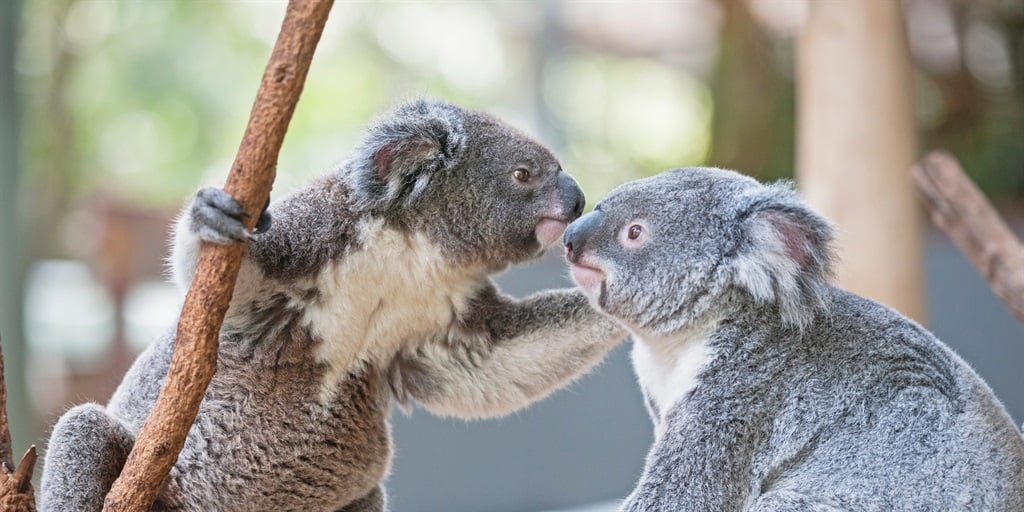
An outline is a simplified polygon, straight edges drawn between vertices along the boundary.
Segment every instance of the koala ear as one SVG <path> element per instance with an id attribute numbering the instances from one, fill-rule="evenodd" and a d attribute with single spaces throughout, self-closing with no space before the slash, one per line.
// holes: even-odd
<path id="1" fill-rule="evenodd" d="M 419 198 L 437 173 L 453 166 L 463 151 L 466 137 L 463 120 L 464 114 L 461 108 L 444 102 L 420 100 L 402 105 L 390 114 L 382 118 L 367 134 L 357 153 L 354 169 L 358 182 L 355 188 L 364 198 L 382 208 L 398 205 L 407 205 Z"/>
<path id="2" fill-rule="evenodd" d="M 373 167 L 375 175 L 382 181 L 386 181 L 392 176 L 393 172 L 400 175 L 415 172 L 417 165 L 430 162 L 436 158 L 441 149 L 438 141 L 427 138 L 414 136 L 388 142 L 381 146 L 373 155 Z"/>
<path id="3" fill-rule="evenodd" d="M 814 311 L 823 304 L 822 295 L 831 276 L 833 228 L 829 222 L 806 206 L 787 182 L 763 187 L 761 196 L 754 199 L 741 217 L 741 236 L 734 263 L 734 282 L 761 303 L 776 302 L 785 322 L 801 326 L 813 318 Z"/>

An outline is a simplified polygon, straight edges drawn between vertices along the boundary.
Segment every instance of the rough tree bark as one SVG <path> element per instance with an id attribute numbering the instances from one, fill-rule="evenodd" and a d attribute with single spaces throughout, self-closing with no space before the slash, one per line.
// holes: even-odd
<path id="1" fill-rule="evenodd" d="M 216 369 L 219 331 L 231 297 L 245 245 L 217 246 L 204 243 L 196 270 L 179 319 L 174 352 L 165 384 L 152 411 L 141 429 L 121 474 L 106 497 L 103 511 L 144 511 L 150 508 L 167 477 L 194 421 L 202 399 Z M 277 158 L 286 131 L 302 89 L 315 48 L 334 0 L 290 0 L 282 27 L 260 85 L 242 142 L 224 187 L 249 213 L 247 227 L 252 230 L 261 208 L 267 200 L 275 175 Z"/>
<path id="2" fill-rule="evenodd" d="M 911 70 L 900 3 L 888 0 L 810 2 L 809 16 L 797 47 L 797 90 L 798 122 L 797 175 L 801 190 L 810 204 L 837 223 L 840 264 L 836 270 L 840 286 L 884 303 L 917 320 L 924 321 L 922 221 L 909 171 L 916 158 L 916 136 L 912 107 Z"/>
<path id="3" fill-rule="evenodd" d="M 945 231 L 988 281 L 991 288 L 1003 301 L 1020 322 L 1024 324 L 1024 245 L 1008 227 L 982 193 L 964 173 L 956 159 L 946 152 L 932 152 L 919 162 L 912 171 L 918 188 L 924 198 L 934 224 Z"/>
<path id="4" fill-rule="evenodd" d="M 35 446 L 30 447 L 17 467 L 13 466 L 11 439 L 9 431 L 6 400 L 7 392 L 4 377 L 4 367 L 2 349 L 0 349 L 0 511 L 9 512 L 32 512 L 36 510 L 31 480 L 36 460 L 36 453 Z"/>

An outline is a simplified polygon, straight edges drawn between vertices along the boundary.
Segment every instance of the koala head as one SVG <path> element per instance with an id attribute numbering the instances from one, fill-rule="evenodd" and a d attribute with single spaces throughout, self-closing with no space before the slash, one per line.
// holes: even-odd
<path id="1" fill-rule="evenodd" d="M 699 324 L 710 315 L 728 314 L 748 305 L 776 304 L 783 323 L 802 327 L 822 304 L 822 295 L 830 275 L 832 228 L 828 222 L 808 208 L 787 183 L 765 185 L 735 172 L 706 168 L 673 169 L 657 176 L 624 184 L 598 203 L 595 210 L 571 224 L 563 236 L 572 276 L 596 307 L 638 333 L 668 335 Z"/>
<path id="2" fill-rule="evenodd" d="M 355 189 L 372 213 L 383 216 L 392 227 L 424 233 L 455 261 L 493 271 L 534 257 L 560 238 L 566 226 L 582 214 L 585 199 L 582 191 L 547 148 L 512 127 L 485 113 L 469 110 L 442 101 L 420 100 L 404 104 L 382 118 L 370 129 L 350 166 Z"/>

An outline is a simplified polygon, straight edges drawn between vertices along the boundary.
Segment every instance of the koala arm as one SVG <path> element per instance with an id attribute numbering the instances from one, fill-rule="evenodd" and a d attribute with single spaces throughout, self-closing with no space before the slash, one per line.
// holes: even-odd
<path id="1" fill-rule="evenodd" d="M 704 402 L 687 406 L 677 405 L 670 409 L 656 430 L 661 431 L 647 456 L 644 470 L 637 486 L 621 507 L 624 512 L 645 512 L 653 510 L 685 510 L 697 512 L 737 512 L 749 510 L 752 490 L 749 484 L 754 462 L 753 455 L 763 433 L 758 431 L 760 419 L 756 409 L 733 397 L 715 395 L 722 402 L 717 404 Z"/>
<path id="2" fill-rule="evenodd" d="M 398 398 L 404 401 L 408 395 L 435 414 L 477 418 L 507 414 L 545 396 L 590 369 L 613 347 L 625 337 L 625 332 L 619 325 L 593 310 L 584 296 L 575 289 L 545 291 L 519 301 L 499 293 L 490 282 L 470 302 L 468 309 L 460 315 L 463 320 L 445 340 L 437 340 L 400 355 L 392 367 L 391 382 Z"/>
<path id="3" fill-rule="evenodd" d="M 359 217 L 354 213 L 349 191 L 339 174 L 331 174 L 318 179 L 291 195 L 269 206 L 259 217 L 255 237 L 245 231 L 242 221 L 245 214 L 234 199 L 222 189 L 211 187 L 202 188 L 178 218 L 173 235 L 170 268 L 174 283 L 183 291 L 187 289 L 194 274 L 202 241 L 224 244 L 250 240 L 239 274 L 232 303 L 241 302 L 259 292 L 259 287 L 269 278 L 290 282 L 314 274 L 330 262 L 339 258 L 351 247 Z"/>

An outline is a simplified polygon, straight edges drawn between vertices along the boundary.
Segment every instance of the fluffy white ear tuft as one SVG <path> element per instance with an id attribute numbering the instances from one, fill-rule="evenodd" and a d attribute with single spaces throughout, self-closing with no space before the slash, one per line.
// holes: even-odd
<path id="1" fill-rule="evenodd" d="M 433 175 L 441 165 L 441 144 L 438 140 L 417 136 L 394 140 L 382 145 L 372 157 L 374 173 L 384 186 L 387 201 L 393 201 L 403 196 L 407 203 L 413 201 L 422 194 Z"/>
<path id="2" fill-rule="evenodd" d="M 831 275 L 833 227 L 827 221 L 804 205 L 788 185 L 767 186 L 767 196 L 755 201 L 744 214 L 742 238 L 734 263 L 734 283 L 761 303 L 777 302 L 784 322 L 802 327 L 812 319 L 816 310 L 824 304 L 822 294 Z"/>

